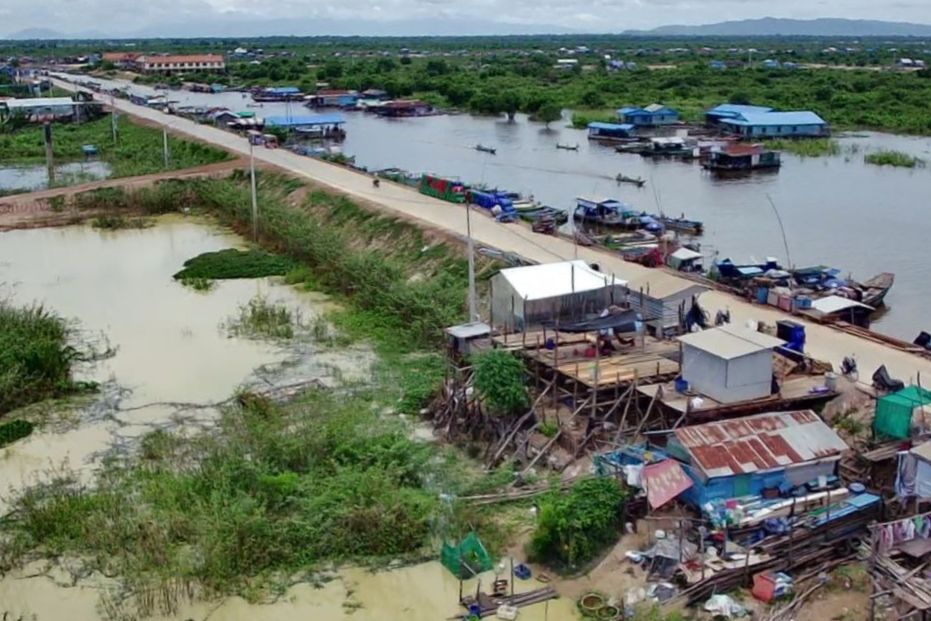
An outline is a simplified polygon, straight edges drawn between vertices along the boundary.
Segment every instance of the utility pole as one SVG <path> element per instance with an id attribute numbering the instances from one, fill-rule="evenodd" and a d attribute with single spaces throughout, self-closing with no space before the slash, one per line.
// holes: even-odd
<path id="1" fill-rule="evenodd" d="M 477 321 L 477 316 L 475 277 L 474 245 L 471 228 L 471 202 L 466 200 L 466 212 L 468 244 L 468 277 L 469 281 L 468 285 L 469 319 L 468 324 Z"/>
<path id="2" fill-rule="evenodd" d="M 164 167 L 167 169 L 169 165 L 170 157 L 169 147 L 168 143 L 168 139 L 167 126 L 163 126 L 163 151 Z"/>
<path id="3" fill-rule="evenodd" d="M 258 214 L 257 191 L 254 154 L 254 146 L 250 139 L 250 167 L 251 189 L 252 208 L 253 228 L 253 241 L 257 243 L 258 229 Z"/>
<path id="4" fill-rule="evenodd" d="M 49 187 L 52 187 L 52 183 L 54 179 L 54 155 L 52 129 L 52 124 L 48 121 L 44 123 L 44 132 L 46 151 L 46 158 L 49 180 Z"/>

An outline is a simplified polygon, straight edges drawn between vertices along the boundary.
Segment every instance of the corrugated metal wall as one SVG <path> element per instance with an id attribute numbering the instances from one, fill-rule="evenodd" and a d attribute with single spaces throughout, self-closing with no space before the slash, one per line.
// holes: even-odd
<path id="1" fill-rule="evenodd" d="M 492 278 L 492 305 L 491 312 L 493 324 L 497 328 L 502 328 L 506 325 L 521 330 L 532 329 L 545 323 L 558 321 L 563 322 L 579 321 L 596 316 L 613 303 L 621 303 L 624 298 L 622 285 L 609 286 L 602 289 L 564 295 L 538 300 L 524 300 L 520 298 L 506 278 L 499 274 Z"/>

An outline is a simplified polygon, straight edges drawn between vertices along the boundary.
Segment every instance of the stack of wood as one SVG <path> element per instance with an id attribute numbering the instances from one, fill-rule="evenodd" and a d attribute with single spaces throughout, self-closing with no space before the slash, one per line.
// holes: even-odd
<path id="1" fill-rule="evenodd" d="M 893 595 L 915 609 L 922 611 L 931 610 L 931 582 L 925 577 L 920 575 L 920 571 L 927 568 L 927 563 L 911 570 L 904 568 L 887 555 L 877 554 L 872 564 L 873 576 Z"/>

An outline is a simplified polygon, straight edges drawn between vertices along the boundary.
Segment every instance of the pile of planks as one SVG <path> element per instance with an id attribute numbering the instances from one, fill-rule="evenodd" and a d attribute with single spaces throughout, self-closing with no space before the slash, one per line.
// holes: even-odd
<path id="1" fill-rule="evenodd" d="M 920 571 L 928 566 L 923 565 L 911 570 L 904 568 L 887 555 L 879 554 L 874 560 L 872 566 L 873 577 L 890 590 L 892 595 L 918 610 L 924 611 L 931 610 L 931 582 L 920 575 Z"/>

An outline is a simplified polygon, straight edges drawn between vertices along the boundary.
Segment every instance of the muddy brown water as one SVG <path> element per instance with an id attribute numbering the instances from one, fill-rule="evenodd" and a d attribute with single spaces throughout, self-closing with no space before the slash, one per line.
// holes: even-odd
<path id="1" fill-rule="evenodd" d="M 110 451 L 131 450 L 139 436 L 161 427 L 193 431 L 210 426 L 217 409 L 207 406 L 227 400 L 237 387 L 287 385 L 314 378 L 333 383 L 367 378 L 374 355 L 365 347 L 334 351 L 307 345 L 283 346 L 231 337 L 223 324 L 256 294 L 287 303 L 307 322 L 334 306 L 324 296 L 301 292 L 270 279 L 224 281 L 205 294 L 181 286 L 170 278 L 186 259 L 201 253 L 242 245 L 242 239 L 202 221 L 169 216 L 148 229 L 110 232 L 84 227 L 0 232 L 0 294 L 18 303 L 38 302 L 73 321 L 78 340 L 116 349 L 114 357 L 80 368 L 79 378 L 102 382 L 102 391 L 91 406 L 67 414 L 26 439 L 0 451 L 0 515 L 6 511 L 11 491 L 41 479 L 53 468 L 67 466 L 91 482 L 96 467 Z M 375 574 L 355 567 L 339 571 L 338 578 L 318 587 L 298 583 L 274 603 L 251 604 L 237 597 L 183 605 L 176 615 L 155 619 L 210 619 L 216 621 L 306 620 L 347 621 L 437 621 L 457 613 L 458 581 L 436 561 Z M 108 619 L 100 599 L 116 587 L 116 581 L 96 575 L 74 584 L 68 572 L 36 562 L 0 579 L 0 611 L 45 620 L 93 621 Z M 573 601 L 559 600 L 523 610 L 521 619 L 563 621 L 575 618 Z M 540 587 L 536 580 L 518 584 L 518 591 Z M 482 584 L 489 585 L 494 576 L 484 575 Z M 475 590 L 474 580 L 465 584 L 466 591 Z"/>

